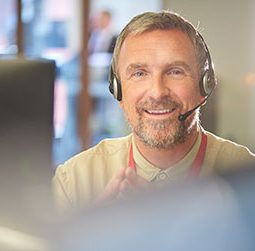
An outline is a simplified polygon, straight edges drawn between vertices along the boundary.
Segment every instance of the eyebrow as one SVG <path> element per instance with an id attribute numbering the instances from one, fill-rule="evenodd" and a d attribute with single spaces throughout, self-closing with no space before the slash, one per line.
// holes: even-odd
<path id="1" fill-rule="evenodd" d="M 182 67 L 188 72 L 192 72 L 192 70 L 190 66 L 190 64 L 189 66 L 186 62 L 179 60 L 177 61 L 175 61 L 169 64 L 167 64 L 167 67 L 173 67 L 178 66 Z"/>
<path id="2" fill-rule="evenodd" d="M 147 68 L 149 66 L 145 63 L 133 63 L 129 65 L 128 66 L 125 72 L 126 74 L 127 75 L 128 75 L 132 72 L 137 69 L 143 68 Z"/>
<path id="3" fill-rule="evenodd" d="M 192 72 L 192 70 L 190 66 L 185 62 L 181 60 L 176 60 L 178 61 L 174 61 L 170 63 L 167 63 L 165 66 L 165 68 L 175 67 L 178 66 L 182 67 L 188 72 Z M 127 75 L 128 75 L 134 71 L 134 70 L 142 68 L 148 68 L 148 64 L 146 63 L 133 63 L 129 65 L 128 66 L 125 72 L 126 74 Z"/>

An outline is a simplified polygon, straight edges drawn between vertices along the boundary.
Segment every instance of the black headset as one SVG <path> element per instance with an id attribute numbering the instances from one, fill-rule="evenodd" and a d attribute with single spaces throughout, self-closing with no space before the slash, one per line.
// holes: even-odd
<path id="1" fill-rule="evenodd" d="M 113 68 L 112 63 L 111 63 L 109 71 L 109 77 L 108 82 L 109 80 L 109 91 L 112 93 L 113 97 L 119 101 L 121 101 L 122 97 L 121 83 L 120 82 L 113 70 Z"/>
<path id="2" fill-rule="evenodd" d="M 215 77 L 214 68 L 210 53 L 204 39 L 201 34 L 197 31 L 197 35 L 199 36 L 200 40 L 203 45 L 204 49 L 205 49 L 206 57 L 207 58 L 205 63 L 204 72 L 199 82 L 200 93 L 203 97 L 207 97 L 207 98 L 211 95 L 217 84 L 216 78 Z M 110 91 L 116 100 L 121 101 L 122 97 L 121 83 L 120 82 L 113 70 L 113 67 L 111 63 L 109 71 L 109 91 Z"/>

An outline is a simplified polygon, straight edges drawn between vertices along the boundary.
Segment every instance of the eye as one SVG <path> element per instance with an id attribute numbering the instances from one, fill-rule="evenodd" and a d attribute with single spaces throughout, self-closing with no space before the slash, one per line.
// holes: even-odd
<path id="1" fill-rule="evenodd" d="M 141 70 L 139 70 L 135 71 L 134 73 L 132 73 L 131 77 L 140 78 L 146 76 L 146 72 Z"/>
<path id="2" fill-rule="evenodd" d="M 184 70 L 180 68 L 173 68 L 169 70 L 168 73 L 170 76 L 176 79 L 180 79 L 184 78 L 185 74 L 186 75 Z"/>

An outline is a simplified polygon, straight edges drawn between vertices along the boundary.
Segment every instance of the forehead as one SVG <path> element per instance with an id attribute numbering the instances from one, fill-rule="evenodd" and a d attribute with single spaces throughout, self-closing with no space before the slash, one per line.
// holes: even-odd
<path id="1" fill-rule="evenodd" d="M 158 30 L 148 31 L 140 34 L 132 35 L 127 36 L 122 45 L 120 49 L 118 60 L 118 64 L 119 66 L 133 60 L 169 60 L 186 60 L 191 61 L 187 63 L 195 64 L 196 58 L 196 53 L 195 48 L 191 40 L 188 35 L 181 31 L 176 29 L 169 30 Z"/>
<path id="2" fill-rule="evenodd" d="M 136 34 L 132 34 L 132 33 L 127 36 L 123 42 L 121 47 L 120 50 L 124 47 L 130 44 L 135 43 L 138 41 L 143 43 L 144 44 L 137 43 L 136 46 L 140 46 L 139 45 L 143 46 L 152 42 L 154 42 L 155 43 L 149 45 L 153 46 L 158 43 L 161 42 L 165 44 L 172 44 L 176 43 L 181 45 L 184 46 L 188 46 L 193 47 L 189 49 L 194 49 L 194 47 L 192 41 L 188 35 L 182 31 L 178 29 L 161 30 L 157 29 L 157 30 L 146 31 L 141 33 Z"/>

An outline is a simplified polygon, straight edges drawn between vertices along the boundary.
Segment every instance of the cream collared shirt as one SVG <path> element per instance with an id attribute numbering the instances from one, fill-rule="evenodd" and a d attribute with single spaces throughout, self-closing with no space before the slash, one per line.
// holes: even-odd
<path id="1" fill-rule="evenodd" d="M 120 167 L 128 166 L 129 158 L 129 151 L 132 140 L 132 133 L 126 137 L 113 139 L 108 139 L 104 140 L 94 147 L 75 156 L 62 165 L 57 168 L 53 181 L 53 190 L 55 199 L 57 206 L 60 210 L 71 207 L 75 208 L 83 207 L 88 205 L 101 194 L 110 180 Z M 249 151 L 246 147 L 237 144 L 228 140 L 223 139 L 205 131 L 204 132 L 207 136 L 207 146 L 204 160 L 199 175 L 205 176 L 217 172 L 232 170 L 233 166 L 240 167 L 246 162 L 255 161 L 255 155 Z M 134 159 L 136 163 L 137 174 L 148 181 L 156 182 L 158 180 L 164 180 L 175 181 L 186 177 L 192 163 L 198 151 L 201 140 L 201 132 L 192 148 L 182 160 L 174 165 L 165 170 L 161 170 L 150 163 L 141 155 L 136 147 L 134 147 Z"/>

